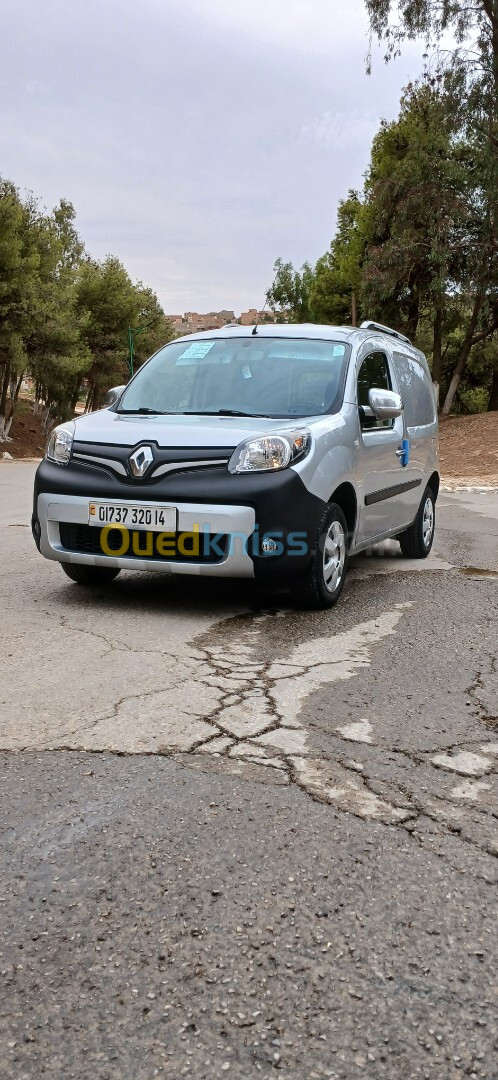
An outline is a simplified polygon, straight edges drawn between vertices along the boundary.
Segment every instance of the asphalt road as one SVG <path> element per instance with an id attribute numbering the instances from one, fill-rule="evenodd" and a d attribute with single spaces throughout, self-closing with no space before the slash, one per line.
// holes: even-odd
<path id="1" fill-rule="evenodd" d="M 341 603 L 332 612 L 307 614 L 293 610 L 284 594 L 262 592 L 253 585 L 124 573 L 106 590 L 86 591 L 37 554 L 29 529 L 33 464 L 0 465 L 0 733 L 2 838 L 0 872 L 1 1080 L 148 1080 L 154 1076 L 206 1078 L 262 1076 L 455 1080 L 498 1076 L 497 945 L 497 664 L 498 494 L 441 493 L 434 556 L 424 563 L 406 562 L 393 542 L 353 562 Z"/>

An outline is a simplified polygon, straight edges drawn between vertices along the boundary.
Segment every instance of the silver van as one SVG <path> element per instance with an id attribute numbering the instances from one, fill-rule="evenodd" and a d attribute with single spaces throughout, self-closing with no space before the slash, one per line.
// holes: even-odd
<path id="1" fill-rule="evenodd" d="M 424 559 L 432 547 L 439 482 L 437 412 L 427 360 L 404 336 L 377 323 L 363 323 L 361 328 L 302 325 L 232 326 L 175 340 L 157 352 L 126 386 L 111 390 L 106 408 L 60 425 L 50 435 L 45 458 L 36 472 L 32 528 L 37 547 L 46 558 L 59 561 L 69 579 L 90 586 L 111 581 L 121 569 L 287 581 L 299 606 L 325 608 L 335 604 L 343 587 L 348 557 L 386 537 L 397 537 L 404 555 Z"/>

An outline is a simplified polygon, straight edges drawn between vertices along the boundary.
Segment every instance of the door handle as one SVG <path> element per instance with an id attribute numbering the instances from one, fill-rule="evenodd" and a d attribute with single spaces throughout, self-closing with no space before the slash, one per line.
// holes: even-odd
<path id="1" fill-rule="evenodd" d="M 410 443 L 408 438 L 404 438 L 401 443 L 399 447 L 396 451 L 396 455 L 399 459 L 402 467 L 406 467 L 408 465 L 410 456 Z"/>

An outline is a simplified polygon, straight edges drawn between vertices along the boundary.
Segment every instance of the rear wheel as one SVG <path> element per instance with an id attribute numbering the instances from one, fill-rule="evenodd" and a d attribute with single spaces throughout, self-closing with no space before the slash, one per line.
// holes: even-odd
<path id="1" fill-rule="evenodd" d="M 347 524 L 343 512 L 337 504 L 330 504 L 325 513 L 319 526 L 309 566 L 305 573 L 291 582 L 291 590 L 294 601 L 298 606 L 309 609 L 323 609 L 331 607 L 336 603 L 343 589 L 347 562 Z"/>
<path id="2" fill-rule="evenodd" d="M 426 558 L 429 554 L 433 543 L 435 527 L 435 501 L 434 494 L 431 488 L 427 487 L 425 491 L 414 522 L 411 526 L 398 537 L 402 553 L 405 557 L 414 558 Z"/>
<path id="3" fill-rule="evenodd" d="M 102 586 L 108 584 L 116 578 L 121 570 L 115 568 L 95 566 L 82 564 L 78 564 L 60 563 L 65 574 L 74 582 L 85 585 L 96 586 Z"/>

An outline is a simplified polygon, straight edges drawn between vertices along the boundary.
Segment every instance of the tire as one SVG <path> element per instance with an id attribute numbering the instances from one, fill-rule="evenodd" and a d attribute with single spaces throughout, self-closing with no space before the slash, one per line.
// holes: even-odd
<path id="1" fill-rule="evenodd" d="M 330 608 L 336 603 L 343 589 L 346 572 L 348 555 L 347 544 L 348 528 L 344 514 L 337 504 L 329 504 L 320 523 L 315 540 L 310 563 L 304 574 L 297 578 L 291 580 L 291 592 L 296 606 L 313 610 Z"/>
<path id="2" fill-rule="evenodd" d="M 119 569 L 80 564 L 60 563 L 64 572 L 72 581 L 82 585 L 97 586 L 104 586 L 114 580 L 120 572 Z"/>
<path id="3" fill-rule="evenodd" d="M 431 488 L 427 487 L 425 491 L 415 519 L 412 525 L 398 537 L 403 557 L 421 559 L 428 556 L 432 547 L 435 529 L 435 501 L 434 494 Z"/>

